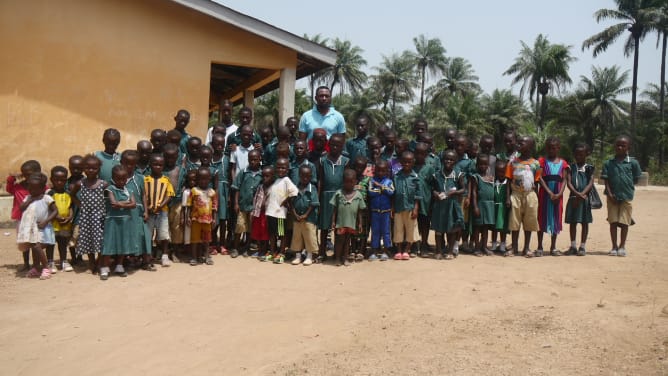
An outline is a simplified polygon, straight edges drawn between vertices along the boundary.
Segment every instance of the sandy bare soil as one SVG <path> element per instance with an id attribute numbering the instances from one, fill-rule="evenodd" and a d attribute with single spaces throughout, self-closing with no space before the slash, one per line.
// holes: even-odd
<path id="1" fill-rule="evenodd" d="M 139 271 L 126 278 L 114 277 L 104 283 L 88 272 L 58 273 L 49 281 L 28 280 L 16 271 L 21 258 L 14 245 L 14 232 L 0 238 L 0 375 L 74 374 L 81 375 L 153 374 L 158 375 L 557 375 L 668 375 L 668 258 L 665 219 L 668 212 L 668 190 L 639 188 L 634 203 L 636 226 L 632 227 L 628 244 L 629 258 L 615 258 L 605 255 L 610 246 L 604 209 L 596 211 L 586 257 L 546 257 L 539 259 L 461 256 L 452 262 L 421 259 L 356 264 L 348 268 L 325 265 L 299 266 L 266 264 L 250 259 L 215 256 L 215 266 L 174 265 L 154 273 Z M 561 250 L 568 247 L 567 231 L 558 238 Z"/>

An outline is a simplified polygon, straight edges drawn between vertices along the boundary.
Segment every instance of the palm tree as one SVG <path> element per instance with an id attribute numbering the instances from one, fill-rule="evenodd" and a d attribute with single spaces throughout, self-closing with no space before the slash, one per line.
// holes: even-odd
<path id="1" fill-rule="evenodd" d="M 447 59 L 445 55 L 446 51 L 439 38 L 428 39 L 422 34 L 412 39 L 416 52 L 410 54 L 418 68 L 421 88 L 420 97 L 420 107 L 421 113 L 424 113 L 424 103 L 425 83 L 427 79 L 427 72 L 433 76 L 445 71 L 447 64 Z"/>
<path id="2" fill-rule="evenodd" d="M 471 64 L 466 59 L 459 57 L 455 57 L 449 61 L 447 68 L 444 73 L 444 77 L 436 83 L 433 87 L 429 88 L 428 92 L 435 103 L 447 103 L 449 96 L 475 96 L 480 93 L 481 89 L 478 83 L 478 76 L 476 76 Z"/>
<path id="3" fill-rule="evenodd" d="M 589 108 L 593 121 L 593 125 L 599 129 L 601 138 L 603 140 L 607 131 L 613 129 L 620 120 L 627 114 L 626 110 L 628 103 L 616 98 L 627 93 L 631 90 L 626 84 L 628 77 L 628 71 L 620 73 L 618 65 L 604 68 L 596 67 L 592 67 L 592 78 L 581 76 L 581 84 L 583 103 Z"/>
<path id="4" fill-rule="evenodd" d="M 664 129 L 664 133 L 668 135 L 668 127 L 665 126 L 665 87 L 664 83 L 666 82 L 665 76 L 666 62 L 666 56 L 668 44 L 668 1 L 664 1 L 659 11 L 655 21 L 654 27 L 657 31 L 657 48 L 660 40 L 662 40 L 662 56 L 660 72 L 660 86 L 659 109 L 661 125 Z M 660 147 L 659 164 L 663 165 L 665 150 L 662 143 Z"/>
<path id="5" fill-rule="evenodd" d="M 509 90 L 503 90 L 495 89 L 491 95 L 484 95 L 481 100 L 482 111 L 485 122 L 491 125 L 495 138 L 495 145 L 501 146 L 503 141 L 503 136 L 506 131 L 517 128 L 521 123 L 526 114 L 526 110 L 522 105 L 522 101 Z"/>
<path id="6" fill-rule="evenodd" d="M 417 80 L 413 69 L 414 65 L 412 58 L 409 53 L 405 52 L 402 55 L 394 54 L 390 56 L 382 56 L 382 61 L 380 66 L 375 68 L 378 72 L 374 80 L 374 85 L 380 92 L 384 111 L 387 107 L 388 103 L 390 104 L 390 122 L 392 127 L 396 126 L 397 110 L 396 104 L 412 100 L 414 96 L 413 88 L 416 86 Z"/>
<path id="7" fill-rule="evenodd" d="M 311 101 L 312 105 L 315 101 L 315 86 L 316 82 L 321 81 L 321 77 L 323 73 L 322 69 L 321 71 L 312 73 L 309 77 L 309 81 Z M 313 36 L 312 37 L 305 33 L 303 38 L 306 39 L 325 47 L 328 47 L 329 39 L 327 38 L 323 38 L 320 33 Z"/>
<path id="8" fill-rule="evenodd" d="M 603 52 L 622 35 L 627 31 L 631 32 L 624 46 L 624 54 L 627 58 L 633 49 L 634 54 L 631 110 L 631 127 L 633 132 L 635 128 L 636 108 L 637 76 L 638 70 L 639 48 L 640 41 L 644 38 L 651 29 L 652 24 L 656 21 L 657 13 L 657 6 L 660 0 L 614 0 L 618 9 L 600 9 L 594 13 L 597 23 L 606 20 L 619 20 L 621 22 L 611 26 L 585 40 L 582 45 L 582 50 L 593 47 L 593 55 L 594 57 Z"/>
<path id="9" fill-rule="evenodd" d="M 337 52 L 337 57 L 335 65 L 323 70 L 321 78 L 322 82 L 330 83 L 329 87 L 333 95 L 334 89 L 338 83 L 341 87 L 340 93 L 342 93 L 349 89 L 353 93 L 362 90 L 363 86 L 366 82 L 367 76 L 362 69 L 368 62 L 362 56 L 363 51 L 360 47 L 352 45 L 350 41 L 336 38 L 333 42 L 332 46 Z"/>
<path id="10" fill-rule="evenodd" d="M 513 85 L 519 82 L 524 81 L 520 90 L 520 99 L 528 90 L 530 99 L 533 103 L 533 95 L 536 95 L 536 108 L 539 130 L 543 128 L 547 106 L 546 95 L 553 89 L 559 90 L 561 86 L 571 83 L 571 79 L 568 73 L 569 64 L 576 59 L 570 55 L 571 46 L 550 43 L 545 36 L 539 34 L 534 42 L 533 48 L 528 46 L 525 42 L 521 41 L 522 48 L 514 63 L 505 71 L 503 75 L 515 75 L 512 81 Z"/>

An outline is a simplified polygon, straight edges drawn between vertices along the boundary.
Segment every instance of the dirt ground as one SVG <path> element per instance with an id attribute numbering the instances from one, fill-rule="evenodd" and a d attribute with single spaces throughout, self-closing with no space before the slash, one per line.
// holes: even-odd
<path id="1" fill-rule="evenodd" d="M 595 211 L 586 257 L 545 257 L 536 259 L 462 256 L 453 261 L 420 259 L 356 264 L 347 268 L 327 265 L 299 266 L 266 264 L 250 259 L 215 256 L 215 266 L 177 264 L 153 273 L 139 271 L 126 278 L 113 277 L 104 282 L 84 271 L 57 274 L 49 281 L 29 280 L 16 272 L 20 262 L 13 230 L 1 230 L 0 243 L 0 375 L 72 374 L 77 375 L 153 374 L 160 375 L 550 375 L 667 375 L 668 371 L 668 258 L 664 216 L 668 211 L 668 189 L 639 187 L 634 204 L 635 226 L 631 227 L 627 259 L 606 256 L 610 244 L 604 209 Z M 561 250 L 568 247 L 568 232 L 558 237 Z"/>

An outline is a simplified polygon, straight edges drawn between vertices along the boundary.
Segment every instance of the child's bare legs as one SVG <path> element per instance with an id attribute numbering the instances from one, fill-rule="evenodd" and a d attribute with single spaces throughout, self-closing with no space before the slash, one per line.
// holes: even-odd
<path id="1" fill-rule="evenodd" d="M 539 253 L 542 253 L 543 249 L 543 238 L 544 234 L 542 231 L 538 231 L 537 233 L 538 245 L 537 250 L 538 256 L 542 256 L 543 255 Z"/>
<path id="2" fill-rule="evenodd" d="M 343 265 L 346 266 L 350 266 L 350 261 L 347 259 L 350 253 L 351 233 L 347 233 L 343 235 L 342 244 L 342 249 L 343 253 L 341 259 L 343 261 Z M 341 239 L 337 239 L 337 244 L 338 242 Z"/>
<path id="3" fill-rule="evenodd" d="M 207 265 L 213 265 L 213 259 L 212 259 L 210 254 L 209 253 L 210 242 L 207 240 L 203 240 L 202 242 L 201 251 L 202 257 Z"/>
<path id="4" fill-rule="evenodd" d="M 238 256 L 238 252 L 240 245 L 240 241 L 241 235 L 240 233 L 236 233 L 234 234 L 233 249 L 233 250 L 230 257 L 235 258 Z"/>
<path id="5" fill-rule="evenodd" d="M 524 242 L 523 253 L 526 254 L 529 252 L 530 252 L 530 246 L 531 238 L 532 234 L 531 231 L 526 231 L 525 229 L 524 234 Z M 543 247 L 539 248 L 542 249 L 542 248 Z"/>
<path id="6" fill-rule="evenodd" d="M 90 252 L 92 253 L 88 253 L 88 261 L 89 267 L 92 273 L 96 274 L 98 270 L 100 260 L 95 258 L 96 257 L 95 253 Z"/>
<path id="7" fill-rule="evenodd" d="M 588 235 L 588 230 L 589 224 L 587 223 L 582 223 L 581 228 L 582 226 L 581 241 L 581 247 L 584 247 L 584 245 L 586 242 Z M 574 237 L 573 240 L 575 240 Z"/>
<path id="8" fill-rule="evenodd" d="M 436 255 L 434 257 L 439 260 L 442 259 L 442 251 L 444 247 L 444 241 L 443 234 L 436 231 L 435 235 L 436 247 L 434 255 Z"/>
<path id="9" fill-rule="evenodd" d="M 267 252 L 267 248 L 268 246 L 267 241 L 259 241 L 258 247 L 259 253 L 258 255 L 261 257 L 264 256 L 266 256 Z"/>
<path id="10" fill-rule="evenodd" d="M 225 220 L 220 220 L 218 225 L 218 229 L 217 233 L 219 234 L 218 239 L 219 247 L 219 251 L 222 253 L 226 253 L 227 249 L 227 221 Z M 215 230 L 214 233 L 216 233 Z"/>
<path id="11" fill-rule="evenodd" d="M 24 264 L 24 268 L 25 270 L 29 270 L 30 268 L 30 259 L 29 261 L 30 256 L 30 252 L 29 250 L 27 251 L 23 251 L 22 253 Z"/>
<path id="12" fill-rule="evenodd" d="M 335 253 L 334 257 L 336 266 L 341 266 L 343 262 L 344 258 L 343 257 L 344 250 L 344 246 L 346 234 L 341 234 L 343 235 L 336 234 L 335 236 L 335 240 L 334 249 Z"/>
<path id="13" fill-rule="evenodd" d="M 478 256 L 482 256 L 481 250 L 480 239 L 481 226 L 474 226 L 472 235 L 473 247 L 474 255 Z"/>
<path id="14" fill-rule="evenodd" d="M 47 264 L 49 264 L 53 262 L 54 261 L 54 257 L 55 245 L 51 244 L 47 244 L 49 245 L 46 245 L 46 252 Z"/>
<path id="15" fill-rule="evenodd" d="M 62 236 L 56 236 L 56 241 L 58 248 L 60 264 L 64 267 L 67 262 L 67 245 L 69 241 L 70 240 L 66 237 Z"/>
<path id="16" fill-rule="evenodd" d="M 504 256 L 513 256 L 514 251 L 515 252 L 519 252 L 518 241 L 519 243 L 519 230 L 517 230 L 511 232 L 511 239 L 512 244 L 513 252 L 508 252 L 507 250 L 504 254 Z"/>
<path id="17" fill-rule="evenodd" d="M 190 251 L 191 255 L 190 265 L 193 266 L 197 265 L 198 256 L 198 252 L 200 243 L 195 243 L 191 241 L 190 247 Z"/>
<path id="18" fill-rule="evenodd" d="M 489 249 L 487 248 L 489 231 L 491 230 L 490 226 L 486 225 L 482 226 L 481 227 L 481 233 L 479 234 L 480 238 L 479 240 L 480 244 L 480 248 L 479 249 L 484 253 L 489 256 L 493 255 L 493 252 Z"/>
<path id="19" fill-rule="evenodd" d="M 552 256 L 559 256 L 562 254 L 556 249 L 556 245 L 557 235 L 556 233 L 552 234 L 551 233 L 550 251 Z"/>
<path id="20" fill-rule="evenodd" d="M 327 237 L 329 231 L 321 228 L 320 233 L 320 234 L 319 255 L 322 261 L 325 261 L 327 257 L 326 253 Z"/>
<path id="21" fill-rule="evenodd" d="M 457 252 L 455 252 L 454 247 L 455 241 L 460 237 L 460 233 L 461 232 L 457 231 L 455 232 L 447 233 L 447 252 L 446 259 L 452 259 L 456 257 L 457 257 Z"/>

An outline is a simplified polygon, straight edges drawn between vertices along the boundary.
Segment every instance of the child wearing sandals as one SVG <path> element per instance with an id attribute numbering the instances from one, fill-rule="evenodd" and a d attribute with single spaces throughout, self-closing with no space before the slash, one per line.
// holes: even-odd
<path id="1" fill-rule="evenodd" d="M 497 250 L 504 255 L 506 251 L 506 239 L 508 232 L 508 208 L 506 205 L 507 192 L 508 186 L 508 180 L 505 175 L 508 162 L 503 160 L 497 159 L 495 165 L 494 196 L 494 218 L 495 224 L 492 233 L 492 252 Z M 499 236 L 499 241 L 497 244 L 497 233 Z"/>
<path id="2" fill-rule="evenodd" d="M 218 197 L 216 191 L 209 187 L 212 180 L 211 170 L 207 167 L 200 167 L 197 171 L 197 186 L 192 188 L 187 203 L 186 217 L 187 223 L 191 228 L 190 242 L 191 252 L 190 266 L 197 266 L 199 256 L 204 258 L 204 262 L 208 265 L 213 265 L 213 260 L 211 256 L 208 252 L 212 236 L 212 225 L 215 221 L 218 207 Z"/>
<path id="3" fill-rule="evenodd" d="M 368 260 L 373 261 L 378 259 L 377 255 L 380 248 L 382 238 L 383 246 L 380 261 L 386 261 L 390 258 L 387 253 L 388 249 L 392 247 L 391 240 L 391 225 L 392 197 L 395 191 L 393 182 L 389 177 L 389 164 L 386 160 L 379 159 L 376 164 L 375 168 L 374 175 L 369 184 L 368 193 L 369 205 L 370 209 L 371 243 L 372 252 L 369 256 Z"/>
<path id="4" fill-rule="evenodd" d="M 409 260 L 411 247 L 415 240 L 415 235 L 417 228 L 417 221 L 421 197 L 421 188 L 418 174 L 413 171 L 413 167 L 415 163 L 414 153 L 408 151 L 403 151 L 401 155 L 401 169 L 396 172 L 393 183 L 395 188 L 393 211 L 394 211 L 394 242 L 397 247 L 397 251 L 393 258 L 396 260 Z"/>
<path id="5" fill-rule="evenodd" d="M 566 186 L 565 182 L 566 172 L 568 168 L 567 162 L 558 156 L 560 148 L 560 140 L 555 137 L 550 137 L 545 141 L 546 157 L 538 158 L 542 173 L 540 179 L 540 186 L 538 196 L 538 215 L 540 227 L 538 234 L 538 248 L 534 255 L 540 258 L 543 254 L 543 234 L 547 233 L 551 235 L 550 251 L 551 256 L 560 256 L 561 252 L 556 247 L 556 241 L 558 234 L 562 231 L 563 193 Z"/>
<path id="6" fill-rule="evenodd" d="M 289 160 L 280 156 L 276 161 L 276 165 L 275 169 L 276 177 L 274 182 L 268 192 L 266 213 L 267 219 L 267 226 L 270 238 L 270 246 L 274 263 L 280 264 L 284 262 L 286 245 L 286 230 L 285 226 L 288 209 L 290 202 L 290 198 L 297 196 L 298 190 L 287 175 L 289 168 Z M 278 148 L 288 144 L 282 142 L 278 144 Z"/>
<path id="7" fill-rule="evenodd" d="M 569 196 L 566 207 L 565 222 L 569 224 L 571 246 L 567 253 L 571 255 L 585 256 L 586 252 L 586 242 L 589 224 L 593 222 L 591 203 L 589 202 L 588 195 L 593 187 L 594 181 L 593 177 L 594 173 L 594 166 L 586 163 L 586 158 L 589 153 L 589 148 L 587 144 L 579 143 L 575 146 L 574 153 L 575 162 L 571 164 L 567 172 L 566 182 L 571 193 Z M 580 247 L 576 248 L 577 223 L 581 224 L 582 229 Z"/>
<path id="8" fill-rule="evenodd" d="M 66 191 L 66 187 L 68 172 L 64 166 L 54 166 L 51 171 L 51 178 L 52 188 L 48 193 L 54 200 L 58 213 L 52 224 L 54 229 L 55 237 L 58 248 L 62 270 L 66 272 L 70 272 L 74 270 L 67 260 L 67 248 L 72 232 L 72 221 L 73 217 L 72 200 L 70 194 Z M 56 270 L 53 262 L 54 246 L 47 246 L 47 255 L 52 273 Z"/>
<path id="9" fill-rule="evenodd" d="M 454 167 L 457 159 L 457 155 L 454 150 L 448 149 L 442 153 L 442 167 L 440 171 L 435 174 L 432 185 L 433 209 L 432 207 L 431 229 L 435 231 L 436 246 L 435 257 L 438 261 L 443 258 L 442 251 L 444 247 L 443 240 L 443 234 L 447 234 L 447 253 L 445 257 L 446 260 L 454 259 L 458 254 L 458 249 L 456 246 L 461 231 L 464 227 L 464 219 L 462 209 L 459 198 L 466 193 L 464 178 L 464 173 L 455 170 Z"/>
<path id="10" fill-rule="evenodd" d="M 489 174 L 489 169 L 490 157 L 486 154 L 482 154 L 477 157 L 476 166 L 477 172 L 471 176 L 470 182 L 472 202 L 473 226 L 474 255 L 479 257 L 485 255 L 489 256 L 493 255 L 493 251 L 487 248 L 488 235 L 490 230 L 495 226 L 494 176 Z"/>
<path id="11" fill-rule="evenodd" d="M 27 180 L 32 174 L 41 172 L 41 167 L 38 161 L 34 160 L 30 160 L 23 163 L 20 169 L 20 173 L 12 173 L 7 178 L 5 188 L 7 192 L 13 196 L 13 204 L 11 212 L 11 219 L 16 222 L 17 227 L 22 217 L 22 213 L 20 206 L 29 194 L 27 187 Z M 23 251 L 24 270 L 27 271 L 30 269 L 29 256 L 29 250 Z"/>
<path id="12" fill-rule="evenodd" d="M 357 182 L 357 173 L 351 169 L 346 169 L 343 174 L 343 188 L 336 191 L 330 202 L 332 209 L 331 227 L 335 235 L 335 266 L 350 266 L 351 264 L 348 258 L 350 250 L 351 236 L 361 230 L 361 212 L 367 208 L 364 199 L 359 191 L 354 188 Z"/>
<path id="13" fill-rule="evenodd" d="M 38 277 L 43 280 L 51 278 L 51 271 L 48 265 L 46 255 L 44 249 L 45 245 L 55 245 L 55 235 L 51 223 L 58 213 L 53 198 L 45 193 L 47 179 L 46 175 L 39 173 L 33 173 L 26 179 L 28 194 L 20 205 L 20 208 L 23 212 L 18 228 L 17 235 L 17 242 L 19 246 L 19 250 L 23 252 L 32 251 L 33 257 L 33 268 L 28 271 L 27 278 L 34 278 Z"/>

